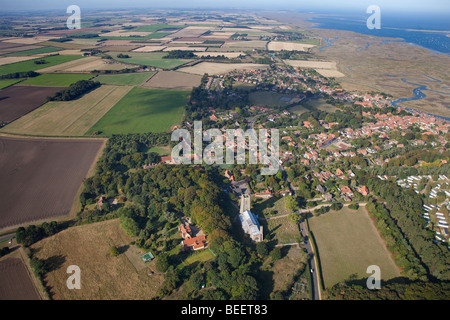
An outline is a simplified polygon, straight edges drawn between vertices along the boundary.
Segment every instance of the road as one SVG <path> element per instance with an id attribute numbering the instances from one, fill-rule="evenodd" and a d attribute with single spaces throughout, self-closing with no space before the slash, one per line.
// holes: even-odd
<path id="1" fill-rule="evenodd" d="M 307 252 L 309 258 L 308 260 L 308 264 L 310 272 L 311 277 L 312 293 L 312 299 L 315 300 L 320 300 L 319 283 L 318 279 L 316 262 L 314 258 L 314 252 L 309 238 L 308 240 L 307 238 L 308 234 L 306 222 L 304 221 L 299 224 L 302 236 L 306 239 L 307 239 L 307 242 L 304 246 Z M 312 269 L 313 271 L 312 273 L 311 271 Z"/>

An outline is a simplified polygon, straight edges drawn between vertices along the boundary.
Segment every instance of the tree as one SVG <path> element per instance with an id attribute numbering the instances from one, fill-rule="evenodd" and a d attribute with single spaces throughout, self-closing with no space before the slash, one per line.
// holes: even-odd
<path id="1" fill-rule="evenodd" d="M 272 260 L 275 261 L 281 259 L 282 256 L 280 247 L 277 247 L 272 250 L 270 255 L 271 255 Z"/>
<path id="2" fill-rule="evenodd" d="M 115 257 L 119 255 L 119 251 L 117 247 L 115 246 L 111 246 L 110 251 L 110 255 L 113 257 Z"/>
<path id="3" fill-rule="evenodd" d="M 162 253 L 156 257 L 156 265 L 155 263 L 156 268 L 159 272 L 163 272 L 163 273 L 167 271 L 170 265 L 169 262 L 168 255 L 164 253 Z"/>
<path id="4" fill-rule="evenodd" d="M 298 204 L 295 197 L 289 195 L 285 197 L 285 204 L 286 208 L 292 211 L 293 212 L 297 211 L 299 209 Z"/>
<path id="5" fill-rule="evenodd" d="M 258 242 L 256 245 L 256 252 L 263 257 L 265 257 L 267 256 L 269 252 L 268 247 L 266 242 Z"/>

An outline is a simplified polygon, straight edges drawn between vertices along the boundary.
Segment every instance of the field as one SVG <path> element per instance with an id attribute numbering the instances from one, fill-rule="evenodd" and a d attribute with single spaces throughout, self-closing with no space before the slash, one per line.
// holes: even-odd
<path id="1" fill-rule="evenodd" d="M 21 81 L 21 79 L 0 79 L 0 89 L 2 89 L 8 87 Z"/>
<path id="2" fill-rule="evenodd" d="M 163 132 L 167 132 L 172 126 L 180 122 L 190 91 L 150 89 L 147 89 L 135 87 L 105 114 L 87 133 L 99 132 L 103 135 L 109 136 L 113 134 L 128 133 Z"/>
<path id="3" fill-rule="evenodd" d="M 52 96 L 57 92 L 65 88 L 63 87 L 36 87 L 13 85 L 0 91 L 0 121 L 10 122 L 24 115 L 45 103 L 48 96 Z"/>
<path id="4" fill-rule="evenodd" d="M 316 99 L 312 99 L 305 101 L 304 101 L 297 107 L 303 107 L 309 110 L 316 110 L 325 111 L 331 113 L 337 110 L 338 110 L 338 108 L 332 104 L 328 104 L 325 99 L 321 98 L 314 98 Z"/>
<path id="5" fill-rule="evenodd" d="M 40 299 L 34 287 L 23 261 L 19 258 L 13 258 L 8 256 L 0 260 L 0 300 L 38 300 Z"/>
<path id="6" fill-rule="evenodd" d="M 200 85 L 202 77 L 199 75 L 191 74 L 175 71 L 160 71 L 142 86 L 152 88 L 170 89 L 187 90 L 191 90 L 192 88 Z"/>
<path id="7" fill-rule="evenodd" d="M 333 77 L 338 78 L 346 75 L 337 70 L 336 62 L 332 61 L 314 61 L 292 60 L 284 60 L 284 62 L 291 65 L 295 67 L 306 68 L 311 68 L 315 70 L 323 76 L 328 77 Z"/>
<path id="8" fill-rule="evenodd" d="M 31 60 L 14 63 L 9 64 L 0 66 L 0 75 L 18 72 L 34 71 L 42 69 L 47 68 L 70 61 L 77 60 L 82 58 L 81 56 L 61 55 L 55 55 L 57 56 L 43 57 Z M 44 59 L 48 63 L 42 64 L 35 64 L 34 61 Z"/>
<path id="9" fill-rule="evenodd" d="M 92 56 L 94 57 L 87 57 L 78 60 L 60 64 L 58 65 L 52 66 L 39 70 L 40 73 L 66 72 L 90 72 L 94 70 L 120 70 L 130 66 L 120 63 L 107 63 L 107 61 L 102 59 L 99 57 Z"/>
<path id="10" fill-rule="evenodd" d="M 52 219 L 64 216 L 69 214 L 80 186 L 104 142 L 100 140 L 53 139 L 15 138 L 0 136 L 0 143 L 0 182 L 0 202 L 2 206 L 0 213 L 0 229 L 11 228 L 21 225 L 45 219 Z"/>
<path id="11" fill-rule="evenodd" d="M 118 220 L 110 220 L 108 221 L 74 227 L 63 231 L 51 237 L 42 240 L 31 247 L 38 250 L 36 256 L 41 259 L 60 257 L 59 262 L 45 277 L 52 299 L 57 300 L 104 300 L 127 299 L 138 299 L 149 300 L 156 296 L 159 288 L 164 280 L 164 275 L 156 272 L 149 276 L 149 270 L 155 271 L 154 261 L 146 263 L 144 268 L 136 269 L 129 256 L 138 254 L 139 250 L 131 250 L 129 243 L 133 240 L 122 229 Z M 81 290 L 68 290 L 66 286 L 67 275 L 66 270 L 70 264 L 75 264 L 81 268 Z M 110 246 L 118 246 L 120 254 L 114 258 L 109 254 Z"/>
<path id="12" fill-rule="evenodd" d="M 185 59 L 163 59 L 162 57 L 168 54 L 164 52 L 154 52 L 144 53 L 134 52 L 130 52 L 124 53 L 130 56 L 130 58 L 117 58 L 117 54 L 119 54 L 119 52 L 115 53 L 111 53 L 111 56 L 116 60 L 125 63 L 141 65 L 152 66 L 165 69 L 172 69 L 181 65 L 189 61 Z"/>
<path id="13" fill-rule="evenodd" d="M 27 56 L 31 55 L 49 53 L 59 51 L 60 51 L 63 49 L 54 47 L 46 46 L 47 47 L 43 47 L 34 49 L 30 49 L 22 51 L 16 52 L 10 54 L 8 55 L 21 56 Z"/>
<path id="14" fill-rule="evenodd" d="M 252 92 L 249 94 L 249 98 L 250 102 L 254 105 L 265 106 L 274 106 L 285 105 L 289 104 L 292 98 L 294 98 L 292 95 L 273 92 L 260 91 L 258 92 Z"/>
<path id="15" fill-rule="evenodd" d="M 212 75 L 223 74 L 234 70 L 251 69 L 264 69 L 269 66 L 261 64 L 243 63 L 220 63 L 206 62 L 202 62 L 193 66 L 181 68 L 178 70 L 183 72 L 201 75 L 205 73 Z"/>
<path id="16" fill-rule="evenodd" d="M 166 29 L 181 29 L 185 26 L 174 25 L 164 24 L 157 24 L 153 25 L 149 25 L 139 26 L 134 29 L 125 31 L 134 34 L 137 32 L 154 32 Z"/>
<path id="17" fill-rule="evenodd" d="M 286 42 L 281 42 L 271 41 L 268 45 L 268 50 L 274 51 L 291 50 L 302 51 L 306 51 L 310 48 L 314 47 L 316 45 L 302 43 Z"/>
<path id="18" fill-rule="evenodd" d="M 228 42 L 223 45 L 222 45 L 221 49 L 225 50 L 234 51 L 240 51 L 247 50 L 260 49 L 264 50 L 266 47 L 267 41 L 253 40 L 255 41 L 244 41 Z"/>
<path id="19" fill-rule="evenodd" d="M 151 52 L 160 51 L 166 48 L 166 46 L 145 46 L 143 47 L 138 48 L 134 50 L 132 51 L 134 52 Z"/>
<path id="20" fill-rule="evenodd" d="M 247 55 L 243 52 L 217 52 L 207 51 L 205 52 L 196 52 L 195 55 L 201 57 L 212 56 L 210 57 L 222 56 L 222 55 L 228 58 L 236 58 L 240 56 L 241 55 Z"/>
<path id="21" fill-rule="evenodd" d="M 264 232 L 272 235 L 272 238 L 275 239 L 277 244 L 281 244 L 298 243 L 300 235 L 297 225 L 290 221 L 288 217 L 284 217 L 278 218 L 271 219 L 267 221 L 267 227 Z M 263 221 L 262 224 L 265 227 L 265 223 Z"/>
<path id="22" fill-rule="evenodd" d="M 86 74 L 43 74 L 36 77 L 29 78 L 21 82 L 21 85 L 47 86 L 53 86 L 64 87 L 81 80 L 88 80 L 92 78 L 92 75 Z"/>
<path id="23" fill-rule="evenodd" d="M 127 74 L 107 75 L 101 75 L 95 78 L 94 80 L 98 81 L 103 84 L 120 85 L 140 85 L 150 77 L 153 73 L 154 72 L 147 72 L 143 73 L 131 73 Z"/>
<path id="24" fill-rule="evenodd" d="M 1 129 L 4 132 L 20 134 L 50 136 L 79 136 L 83 135 L 114 106 L 114 104 L 130 91 L 131 87 L 102 85 L 102 86 L 78 99 L 73 101 L 61 102 L 48 102 L 43 106 Z"/>
<path id="25" fill-rule="evenodd" d="M 0 66 L 5 65 L 11 64 L 13 63 L 17 63 L 22 61 L 26 61 L 38 58 L 37 56 L 22 56 L 18 57 L 14 56 L 3 56 L 5 57 L 0 57 Z"/>
<path id="26" fill-rule="evenodd" d="M 369 217 L 365 208 L 361 207 L 356 211 L 345 207 L 339 211 L 331 211 L 317 217 L 310 218 L 309 223 L 318 247 L 325 287 L 328 288 L 339 282 L 353 278 L 359 279 L 368 277 L 366 271 L 368 266 L 373 265 L 378 265 L 381 270 L 381 279 L 391 279 L 400 275 L 399 271 L 386 248 L 375 227 Z"/>

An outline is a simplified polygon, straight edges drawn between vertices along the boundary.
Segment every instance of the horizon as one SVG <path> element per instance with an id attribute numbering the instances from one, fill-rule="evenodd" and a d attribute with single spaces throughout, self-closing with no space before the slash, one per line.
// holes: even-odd
<path id="1" fill-rule="evenodd" d="M 338 4 L 330 0 L 320 0 L 313 4 L 303 0 L 282 0 L 275 3 L 267 0 L 250 0 L 243 3 L 240 1 L 234 0 L 228 1 L 226 5 L 221 2 L 214 2 L 203 0 L 192 1 L 190 5 L 186 5 L 186 2 L 180 0 L 164 1 L 159 0 L 149 3 L 143 0 L 133 0 L 129 1 L 125 4 L 120 0 L 80 0 L 76 1 L 70 0 L 64 0 L 55 2 L 54 0 L 20 0 L 15 2 L 5 1 L 2 0 L 2 12 L 17 12 L 62 10 L 66 8 L 70 5 L 77 5 L 81 8 L 92 10 L 101 10 L 105 9 L 114 10 L 137 9 L 173 9 L 196 10 L 210 10 L 214 9 L 231 10 L 292 10 L 306 12 L 312 11 L 316 13 L 325 12 L 352 13 L 359 12 L 366 9 L 370 5 L 377 5 L 385 12 L 391 14 L 412 13 L 445 15 L 450 13 L 450 8 L 446 0 L 432 0 L 427 2 L 420 0 L 407 1 L 403 0 L 394 2 L 386 0 L 380 0 L 376 1 L 368 0 L 357 1 L 353 0 L 348 0 L 342 1 Z"/>

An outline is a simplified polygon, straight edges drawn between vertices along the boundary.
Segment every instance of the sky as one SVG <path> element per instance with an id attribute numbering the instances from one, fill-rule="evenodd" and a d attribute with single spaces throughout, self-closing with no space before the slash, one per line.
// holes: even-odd
<path id="1" fill-rule="evenodd" d="M 0 0 L 0 12 L 7 11 L 44 10 L 63 10 L 70 5 L 77 5 L 82 9 L 114 9 L 131 7 L 140 8 L 191 8 L 195 9 L 202 8 L 208 9 L 213 8 L 223 8 L 246 9 L 256 8 L 261 9 L 276 9 L 295 10 L 321 12 L 355 12 L 365 10 L 370 5 L 377 5 L 383 10 L 390 12 L 446 13 L 450 14 L 450 0 L 338 0 L 317 0 L 313 1 L 309 0 L 230 0 L 225 1 L 213 0 L 112 0 L 17 0 L 13 1 L 9 0 Z"/>

